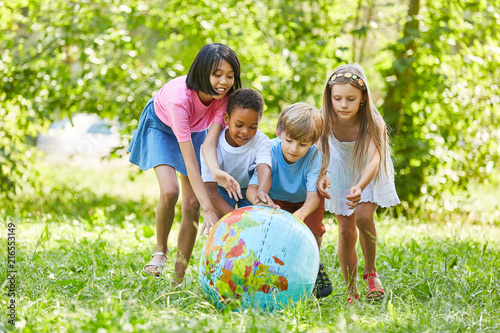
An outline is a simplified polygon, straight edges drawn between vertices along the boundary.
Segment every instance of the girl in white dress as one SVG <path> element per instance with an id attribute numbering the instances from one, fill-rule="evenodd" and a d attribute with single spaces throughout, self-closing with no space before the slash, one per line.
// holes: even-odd
<path id="1" fill-rule="evenodd" d="M 391 159 L 385 122 L 379 112 L 371 102 L 370 93 L 364 72 L 358 64 L 339 66 L 329 78 L 324 91 L 322 112 L 325 120 L 325 129 L 320 143 L 323 151 L 330 155 L 327 175 L 318 180 L 318 190 L 326 198 L 325 209 L 335 214 L 338 223 L 339 237 L 338 256 L 348 292 L 348 304 L 353 305 L 360 297 L 357 291 L 356 282 L 358 263 L 356 244 L 359 230 L 360 245 L 365 259 L 363 276 L 368 286 L 367 299 L 379 299 L 385 295 L 375 264 L 377 235 L 374 220 L 374 214 L 378 206 L 387 207 L 395 205 L 400 202 L 395 189 L 394 180 L 394 169 Z"/>

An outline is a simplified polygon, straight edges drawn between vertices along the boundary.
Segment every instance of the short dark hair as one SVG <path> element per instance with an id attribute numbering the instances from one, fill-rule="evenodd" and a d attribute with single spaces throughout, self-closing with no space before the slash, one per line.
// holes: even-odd
<path id="1" fill-rule="evenodd" d="M 261 95 L 254 89 L 243 88 L 235 90 L 229 97 L 227 107 L 227 112 L 230 117 L 236 107 L 247 109 L 251 109 L 259 113 L 259 118 L 261 118 L 263 113 L 264 101 Z"/>
<path id="2" fill-rule="evenodd" d="M 189 70 L 186 81 L 188 89 L 202 92 L 209 95 L 219 95 L 212 86 L 210 82 L 210 77 L 219 67 L 223 60 L 227 61 L 231 65 L 234 72 L 234 82 L 228 93 L 229 95 L 235 90 L 241 88 L 240 69 L 240 63 L 234 51 L 225 45 L 218 43 L 206 44 L 199 52 L 193 62 Z"/>

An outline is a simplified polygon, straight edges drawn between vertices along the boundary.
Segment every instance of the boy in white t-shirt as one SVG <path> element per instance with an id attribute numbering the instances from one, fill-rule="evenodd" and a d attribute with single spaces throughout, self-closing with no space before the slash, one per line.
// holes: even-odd
<path id="1" fill-rule="evenodd" d="M 257 127 L 262 116 L 264 103 L 262 96 L 256 91 L 252 89 L 237 89 L 229 96 L 226 113 L 223 118 L 227 126 L 220 135 L 217 146 L 217 160 L 220 168 L 217 172 L 223 171 L 230 175 L 239 184 L 241 196 L 238 201 L 237 196 L 231 194 L 223 187 L 218 184 L 215 179 L 209 165 L 216 165 L 201 153 L 201 160 L 202 178 L 213 205 L 222 216 L 235 209 L 236 205 L 240 208 L 253 204 L 246 197 L 246 188 L 256 168 L 258 172 L 259 186 L 257 196 L 274 206 L 268 194 L 271 184 L 271 140 Z"/>

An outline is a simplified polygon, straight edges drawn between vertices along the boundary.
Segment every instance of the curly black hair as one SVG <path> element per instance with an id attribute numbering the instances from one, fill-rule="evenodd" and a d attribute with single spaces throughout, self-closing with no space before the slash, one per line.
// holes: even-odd
<path id="1" fill-rule="evenodd" d="M 231 116 L 231 114 L 236 107 L 247 109 L 251 109 L 259 113 L 259 118 L 261 118 L 263 113 L 264 101 L 261 95 L 256 90 L 247 88 L 236 89 L 228 98 L 227 111 L 228 115 Z"/>

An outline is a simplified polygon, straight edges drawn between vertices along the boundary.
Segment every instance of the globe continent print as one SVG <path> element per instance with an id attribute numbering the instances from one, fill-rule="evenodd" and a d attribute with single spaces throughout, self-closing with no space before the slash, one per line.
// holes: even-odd
<path id="1" fill-rule="evenodd" d="M 237 310 L 254 307 L 269 311 L 294 305 L 295 301 L 307 299 L 311 294 L 314 287 L 319 267 L 319 251 L 314 236 L 305 224 L 288 212 L 263 206 L 250 206 L 235 210 L 221 218 L 212 229 L 203 248 L 199 265 L 199 278 L 202 288 L 217 307 L 223 308 L 228 305 Z"/>

